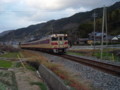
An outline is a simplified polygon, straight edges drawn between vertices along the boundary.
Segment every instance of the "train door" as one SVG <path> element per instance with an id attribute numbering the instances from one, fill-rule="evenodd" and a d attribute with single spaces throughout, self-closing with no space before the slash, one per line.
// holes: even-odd
<path id="1" fill-rule="evenodd" d="M 63 48 L 64 40 L 64 39 L 61 35 L 58 40 L 58 44 L 59 48 Z"/>

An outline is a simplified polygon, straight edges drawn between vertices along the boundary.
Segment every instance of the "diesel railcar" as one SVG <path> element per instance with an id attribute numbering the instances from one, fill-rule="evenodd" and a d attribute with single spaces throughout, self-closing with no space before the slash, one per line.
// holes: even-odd
<path id="1" fill-rule="evenodd" d="M 43 38 L 42 38 L 39 40 L 34 41 L 25 43 L 24 44 L 20 44 L 20 47 L 23 49 L 32 49 L 45 51 L 49 52 L 58 53 L 65 53 L 67 48 L 69 47 L 68 41 L 68 37 L 67 34 L 53 34 L 48 36 L 47 36 Z"/>

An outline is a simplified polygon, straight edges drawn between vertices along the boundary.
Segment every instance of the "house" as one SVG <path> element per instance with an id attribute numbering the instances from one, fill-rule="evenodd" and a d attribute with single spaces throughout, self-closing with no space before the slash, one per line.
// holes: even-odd
<path id="1" fill-rule="evenodd" d="M 97 38 L 99 40 L 100 39 L 101 41 L 102 33 L 103 32 L 92 32 L 88 34 L 89 36 L 89 38 L 93 40 L 94 39 L 94 35 L 97 41 Z M 105 38 L 107 34 L 105 33 L 103 33 L 103 37 Z"/>
<path id="2" fill-rule="evenodd" d="M 117 38 L 120 39 L 120 35 L 117 35 Z"/>
<path id="3" fill-rule="evenodd" d="M 112 39 L 111 38 L 112 42 L 119 42 L 120 40 L 120 35 L 116 35 L 118 36 L 114 36 Z"/>
<path id="4" fill-rule="evenodd" d="M 89 39 L 94 40 L 94 35 L 95 37 L 95 43 L 101 43 L 102 35 L 102 33 L 100 32 L 95 32 L 95 35 L 94 32 L 87 34 L 89 35 Z M 111 42 L 114 37 L 115 36 L 108 35 L 105 33 L 103 33 L 103 42 Z M 120 37 L 119 35 L 118 37 Z"/>
<path id="5" fill-rule="evenodd" d="M 78 45 L 88 44 L 92 44 L 93 42 L 93 40 L 91 40 L 88 38 L 78 38 L 78 40 L 73 44 L 78 44 L 76 45 L 80 44 Z"/>
<path id="6" fill-rule="evenodd" d="M 116 36 L 112 38 L 112 41 L 117 41 L 118 39 Z"/>

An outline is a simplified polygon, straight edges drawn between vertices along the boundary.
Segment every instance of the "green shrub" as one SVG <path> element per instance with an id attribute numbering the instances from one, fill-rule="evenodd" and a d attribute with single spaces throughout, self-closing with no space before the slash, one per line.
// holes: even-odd
<path id="1" fill-rule="evenodd" d="M 32 82 L 29 84 L 34 85 L 38 85 L 41 89 L 42 90 L 47 90 L 47 86 L 43 83 L 39 82 Z"/>
<path id="2" fill-rule="evenodd" d="M 17 67 L 18 68 L 22 66 L 20 62 L 16 62 L 18 63 L 14 63 L 14 67 Z"/>
<path id="3" fill-rule="evenodd" d="M 35 71 L 37 70 L 35 68 L 31 66 L 26 64 L 25 67 L 30 70 Z"/>

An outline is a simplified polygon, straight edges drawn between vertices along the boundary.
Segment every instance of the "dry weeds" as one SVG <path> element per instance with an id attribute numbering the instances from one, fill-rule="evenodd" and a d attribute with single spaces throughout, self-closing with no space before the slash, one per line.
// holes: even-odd
<path id="1" fill-rule="evenodd" d="M 44 65 L 56 74 L 62 79 L 66 82 L 68 82 L 66 84 L 70 85 L 70 86 L 75 88 L 77 90 L 90 90 L 90 88 L 87 84 L 87 86 L 82 83 L 82 81 L 78 81 L 77 78 L 76 80 L 74 76 L 70 76 L 72 75 L 64 68 L 65 67 L 59 64 L 57 64 L 50 62 L 49 62 L 47 58 L 41 55 L 39 54 L 41 53 L 35 53 L 37 52 L 26 50 L 24 50 L 22 51 L 21 52 L 24 58 L 28 58 L 28 60 L 33 61 L 35 61 L 39 63 Z"/>

